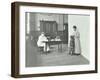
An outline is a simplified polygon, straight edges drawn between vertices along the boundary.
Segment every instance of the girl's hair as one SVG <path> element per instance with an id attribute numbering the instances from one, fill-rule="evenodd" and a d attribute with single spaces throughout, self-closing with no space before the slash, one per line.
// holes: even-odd
<path id="1" fill-rule="evenodd" d="M 76 29 L 77 28 L 75 25 L 72 27 Z"/>
<path id="2" fill-rule="evenodd" d="M 75 38 L 73 37 L 75 36 L 70 36 L 71 39 Z"/>

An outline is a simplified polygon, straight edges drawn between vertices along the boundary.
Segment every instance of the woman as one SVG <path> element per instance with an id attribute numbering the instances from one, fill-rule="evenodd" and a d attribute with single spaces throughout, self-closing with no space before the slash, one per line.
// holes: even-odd
<path id="1" fill-rule="evenodd" d="M 76 26 L 73 26 L 73 30 L 74 30 L 73 34 L 74 38 L 75 42 L 74 40 L 75 44 L 74 54 L 78 54 L 77 55 L 81 54 L 81 50 L 80 39 L 80 33 L 78 31 Z"/>

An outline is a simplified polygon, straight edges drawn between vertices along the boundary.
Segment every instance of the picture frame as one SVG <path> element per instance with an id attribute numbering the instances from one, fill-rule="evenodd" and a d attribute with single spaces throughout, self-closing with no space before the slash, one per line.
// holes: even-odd
<path id="1" fill-rule="evenodd" d="M 96 6 L 88 6 L 74 5 L 56 4 L 39 3 L 23 2 L 15 2 L 11 3 L 11 76 L 17 78 L 33 77 L 52 76 L 67 75 L 82 74 L 93 73 L 97 73 L 97 56 L 98 58 L 97 51 L 97 34 L 98 36 L 97 30 L 98 30 L 97 26 L 98 22 L 97 19 L 97 15 L 98 11 Z M 65 18 L 65 16 L 68 16 L 68 19 L 66 19 L 64 24 L 63 26 L 63 29 L 65 29 L 64 25 L 65 25 L 67 20 L 69 25 L 68 28 L 73 25 L 70 25 L 76 21 L 77 24 L 74 24 L 80 26 L 84 24 L 86 24 L 85 27 L 79 27 L 82 38 L 81 43 L 82 41 L 82 46 L 83 52 L 88 60 L 89 60 L 89 63 L 87 64 L 79 64 L 77 65 L 73 63 L 72 65 L 65 65 L 57 66 L 59 65 L 49 66 L 48 65 L 42 66 L 32 66 L 30 67 L 27 62 L 27 56 L 28 52 L 26 55 L 27 49 L 26 38 L 30 36 L 28 33 L 27 35 L 27 29 L 28 31 L 27 25 L 32 24 L 33 27 L 34 25 L 36 22 L 32 22 L 31 19 L 27 19 L 30 17 L 26 17 L 30 14 L 31 15 L 40 15 L 44 16 L 42 17 L 40 21 L 43 23 L 45 21 L 45 22 L 49 20 L 53 24 L 52 26 L 56 24 L 53 22 L 57 20 L 54 19 L 54 15 L 55 16 L 63 16 L 63 22 Z M 44 20 L 43 17 L 47 17 L 43 15 L 53 16 L 53 18 L 51 18 L 51 20 L 53 19 L 55 20 L 53 21 L 51 21 L 47 18 Z M 57 26 L 58 25 L 63 23 L 59 23 L 61 19 L 61 17 L 57 17 L 58 22 Z M 36 24 L 40 26 L 39 31 L 41 27 L 41 24 L 37 22 L 38 23 Z M 66 31 L 70 34 L 67 35 L 69 36 L 71 33 L 69 33 L 72 30 L 68 30 L 70 31 Z M 90 53 L 85 54 L 86 51 Z M 32 19 L 32 21 L 34 17 L 35 16 L 30 16 L 33 17 Z M 33 41 L 33 37 L 29 37 L 32 38 Z M 47 56 L 49 55 L 45 55 L 43 56 Z M 77 19 L 78 20 L 75 20 L 73 19 Z M 36 56 L 31 59 L 35 58 Z M 74 58 L 73 56 L 71 59 Z M 35 30 L 33 28 L 31 29 Z M 89 39 L 86 38 L 89 37 Z M 59 55 L 61 53 L 60 51 Z M 36 54 L 34 53 L 33 53 L 34 55 Z M 33 62 L 35 61 L 33 60 L 32 60 Z M 26 22 L 28 21 L 29 23 Z M 49 26 L 49 21 L 48 24 Z M 83 42 L 85 41 L 86 43 Z M 52 59 L 54 58 L 49 58 Z M 32 69 L 27 69 L 30 68 Z M 87 29 L 87 33 L 86 31 Z M 89 29 L 89 33 L 88 31 Z M 28 34 L 29 36 L 27 36 Z M 88 43 L 89 41 L 89 45 Z M 82 18 L 82 21 L 81 19 Z M 80 21 L 82 22 L 79 22 Z M 60 35 L 60 32 L 59 33 Z M 88 35 L 90 36 L 87 36 Z M 69 42 L 69 39 L 68 40 Z"/>

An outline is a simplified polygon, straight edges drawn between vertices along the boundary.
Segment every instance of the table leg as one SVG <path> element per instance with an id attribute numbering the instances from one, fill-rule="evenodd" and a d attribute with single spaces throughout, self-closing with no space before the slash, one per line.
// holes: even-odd
<path id="1" fill-rule="evenodd" d="M 62 53 L 62 44 L 60 43 L 58 43 L 58 51 L 61 51 Z"/>
<path id="2" fill-rule="evenodd" d="M 58 46 L 58 51 L 62 52 L 62 43 L 59 43 L 58 45 L 59 47 Z"/>
<path id="3" fill-rule="evenodd" d="M 47 53 L 47 43 L 45 43 L 45 51 L 43 52 Z"/>
<path id="4" fill-rule="evenodd" d="M 61 53 L 62 51 L 62 42 L 61 44 Z"/>

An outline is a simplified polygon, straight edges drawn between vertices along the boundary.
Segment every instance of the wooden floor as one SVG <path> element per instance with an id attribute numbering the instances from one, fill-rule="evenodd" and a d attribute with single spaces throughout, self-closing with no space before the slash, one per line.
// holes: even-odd
<path id="1" fill-rule="evenodd" d="M 51 52 L 49 53 L 44 53 L 40 52 L 36 46 L 33 46 L 32 42 L 28 40 L 27 42 L 26 40 L 26 67 L 30 67 L 43 66 L 54 66 L 69 65 L 76 65 L 85 64 L 89 64 L 89 61 L 86 59 L 81 55 L 69 55 L 68 50 L 68 48 L 66 44 L 63 44 L 62 47 L 62 51 L 58 50 L 58 49 L 57 45 L 55 45 L 51 46 Z"/>

